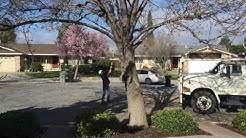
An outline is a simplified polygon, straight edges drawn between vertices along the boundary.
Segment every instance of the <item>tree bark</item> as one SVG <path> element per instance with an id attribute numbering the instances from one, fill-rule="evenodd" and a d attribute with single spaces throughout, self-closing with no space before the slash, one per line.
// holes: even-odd
<path id="1" fill-rule="evenodd" d="M 76 80 L 78 72 L 79 63 L 79 59 L 77 59 L 76 67 L 75 70 L 73 78 L 73 80 Z"/>
<path id="2" fill-rule="evenodd" d="M 127 95 L 128 105 L 129 121 L 129 125 L 132 126 L 144 127 L 148 127 L 148 125 L 145 107 L 144 101 L 142 93 L 142 89 L 140 87 L 139 81 L 137 75 L 137 74 L 134 57 L 134 51 L 132 47 L 128 47 L 123 54 L 122 64 L 125 70 L 125 72 L 127 75 L 127 79 L 125 80 L 127 85 Z"/>

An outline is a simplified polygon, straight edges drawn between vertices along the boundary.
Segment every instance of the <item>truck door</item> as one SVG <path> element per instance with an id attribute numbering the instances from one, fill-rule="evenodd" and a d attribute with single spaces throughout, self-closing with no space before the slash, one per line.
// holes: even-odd
<path id="1" fill-rule="evenodd" d="M 242 91 L 244 87 L 244 79 L 242 75 L 242 72 L 241 65 L 235 64 L 229 64 L 222 68 L 221 72 L 220 73 L 220 85 L 218 85 L 218 90 L 220 95 L 237 95 L 242 92 Z"/>

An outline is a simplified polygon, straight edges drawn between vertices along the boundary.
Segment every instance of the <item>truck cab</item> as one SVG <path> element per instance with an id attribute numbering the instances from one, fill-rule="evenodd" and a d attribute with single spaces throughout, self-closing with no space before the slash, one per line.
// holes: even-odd
<path id="1" fill-rule="evenodd" d="M 208 72 L 202 73 L 194 73 L 182 74 L 179 79 L 180 101 L 184 109 L 187 105 L 188 106 L 192 107 L 195 112 L 199 113 L 208 114 L 214 112 L 217 107 L 218 109 L 221 105 L 232 106 L 241 106 L 239 107 L 245 106 L 246 102 L 246 61 L 224 61 L 220 62 Z"/>

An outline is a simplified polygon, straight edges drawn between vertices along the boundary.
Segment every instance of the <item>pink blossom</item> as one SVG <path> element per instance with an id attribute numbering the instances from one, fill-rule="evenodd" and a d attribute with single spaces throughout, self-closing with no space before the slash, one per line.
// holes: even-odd
<path id="1" fill-rule="evenodd" d="M 57 48 L 57 51 L 61 58 L 68 57 L 76 58 L 78 55 L 81 59 L 86 57 L 89 56 L 96 58 L 100 58 L 101 56 L 109 51 L 109 48 L 107 39 L 104 34 L 88 31 L 82 26 L 73 24 L 68 27 L 64 32 L 61 38 L 57 40 L 56 44 Z"/>

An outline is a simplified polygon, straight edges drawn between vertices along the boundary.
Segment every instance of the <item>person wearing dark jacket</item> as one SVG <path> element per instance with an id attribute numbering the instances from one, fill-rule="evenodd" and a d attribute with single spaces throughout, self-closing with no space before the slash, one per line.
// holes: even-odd
<path id="1" fill-rule="evenodd" d="M 110 88 L 109 86 L 110 82 L 109 77 L 108 79 L 110 72 L 111 74 L 112 68 L 112 63 L 108 71 L 106 69 L 105 71 L 101 70 L 100 69 L 99 74 L 102 80 L 103 84 L 103 89 L 101 102 L 104 103 L 105 103 L 105 99 L 106 97 L 107 103 L 110 103 Z"/>

